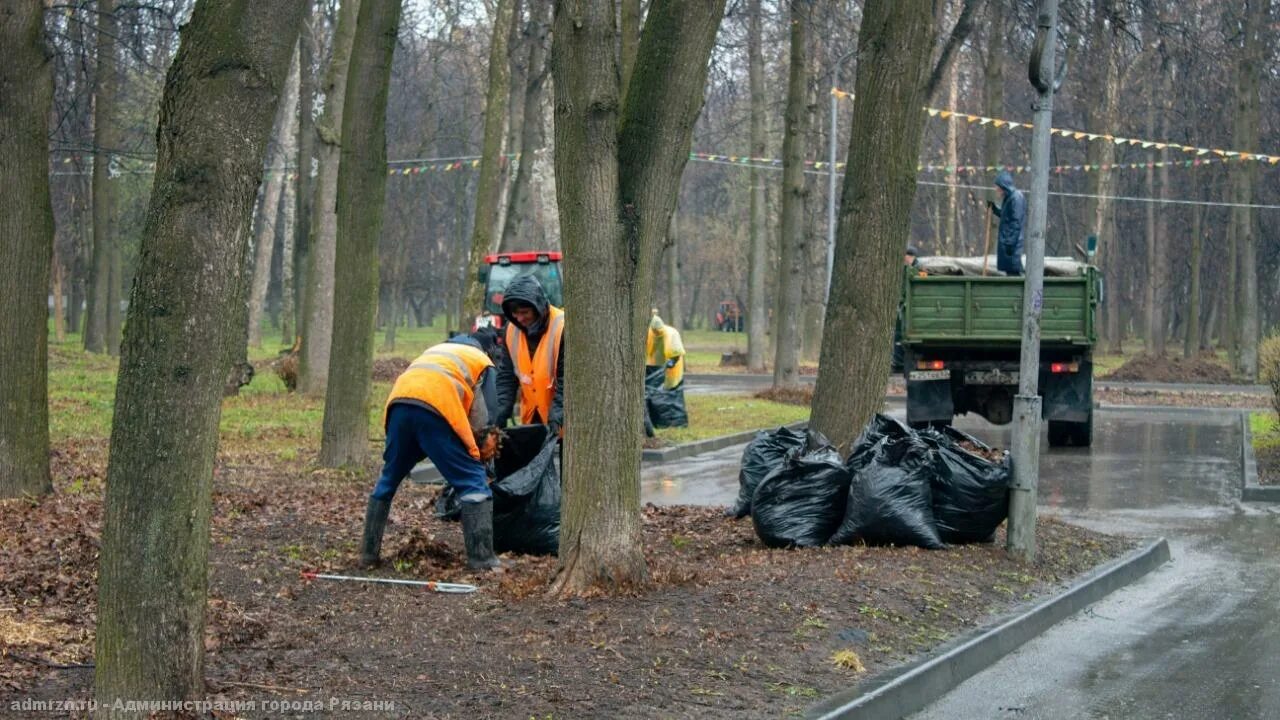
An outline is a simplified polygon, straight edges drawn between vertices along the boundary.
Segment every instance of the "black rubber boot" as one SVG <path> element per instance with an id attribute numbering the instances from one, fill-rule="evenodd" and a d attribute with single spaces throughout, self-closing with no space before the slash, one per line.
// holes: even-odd
<path id="1" fill-rule="evenodd" d="M 493 510 L 493 502 L 491 498 L 479 503 L 462 503 L 462 522 L 468 569 L 476 570 L 487 570 L 501 568 L 501 563 L 494 553 Z"/>
<path id="2" fill-rule="evenodd" d="M 362 569 L 376 567 L 380 562 L 380 550 L 390 508 L 390 500 L 382 500 L 370 497 L 367 506 L 359 565 Z"/>

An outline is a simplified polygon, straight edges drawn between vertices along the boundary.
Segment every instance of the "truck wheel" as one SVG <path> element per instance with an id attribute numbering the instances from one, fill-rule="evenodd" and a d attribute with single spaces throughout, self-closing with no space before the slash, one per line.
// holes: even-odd
<path id="1" fill-rule="evenodd" d="M 1049 421 L 1048 435 L 1050 447 L 1063 447 L 1067 446 L 1082 447 L 1091 447 L 1093 431 L 1092 414 L 1089 418 L 1086 422 Z"/>

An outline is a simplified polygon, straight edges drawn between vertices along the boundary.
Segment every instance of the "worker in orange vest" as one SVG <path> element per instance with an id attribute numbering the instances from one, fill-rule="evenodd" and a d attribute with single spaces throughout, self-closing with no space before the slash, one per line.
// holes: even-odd
<path id="1" fill-rule="evenodd" d="M 470 336 L 460 335 L 424 351 L 396 380 L 383 411 L 386 434 L 383 470 L 368 500 L 359 566 L 376 567 L 392 499 L 400 483 L 421 460 L 429 458 L 462 502 L 462 523 L 468 567 L 474 570 L 497 569 L 501 564 L 494 552 L 493 505 L 485 463 L 496 450 L 496 437 L 489 432 L 491 408 L 496 405 L 493 357 L 502 354 L 495 331 L 485 328 Z"/>
<path id="2" fill-rule="evenodd" d="M 559 434 L 564 422 L 563 399 L 563 346 L 564 312 L 549 303 L 538 280 L 532 274 L 516 277 L 506 288 L 502 302 L 503 313 L 508 322 L 506 333 L 506 356 L 499 366 L 497 377 L 497 408 L 495 416 L 497 426 L 502 428 L 513 415 L 516 400 L 520 404 L 519 424 L 546 424 L 552 434 Z"/>

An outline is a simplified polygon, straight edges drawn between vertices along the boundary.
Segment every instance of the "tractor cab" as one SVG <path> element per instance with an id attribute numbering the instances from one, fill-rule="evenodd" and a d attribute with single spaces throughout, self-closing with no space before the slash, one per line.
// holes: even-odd
<path id="1" fill-rule="evenodd" d="M 549 302 L 554 306 L 563 307 L 563 285 L 561 269 L 562 253 L 548 251 L 489 254 L 484 258 L 485 263 L 479 270 L 479 281 L 485 285 L 484 305 L 481 313 L 475 320 L 472 330 L 484 327 L 503 328 L 505 322 L 501 306 L 506 288 L 513 279 L 525 275 L 534 275 L 540 283 Z"/>

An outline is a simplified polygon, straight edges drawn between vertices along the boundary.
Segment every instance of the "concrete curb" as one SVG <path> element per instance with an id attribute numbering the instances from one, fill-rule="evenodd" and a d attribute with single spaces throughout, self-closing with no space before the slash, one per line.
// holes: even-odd
<path id="1" fill-rule="evenodd" d="M 1246 502 L 1280 502 L 1280 486 L 1266 485 L 1259 485 L 1256 459 L 1252 444 L 1250 421 L 1250 411 L 1245 411 L 1240 413 L 1240 419 L 1242 430 L 1242 448 L 1241 452 L 1242 470 L 1242 492 L 1241 501 Z"/>
<path id="2" fill-rule="evenodd" d="M 1161 538 L 1093 571 L 1058 595 L 945 645 L 927 657 L 871 679 L 848 691 L 836 695 L 810 708 L 805 717 L 819 720 L 896 720 L 924 708 L 970 677 L 985 669 L 1059 622 L 1117 590 L 1138 580 L 1170 559 L 1168 543 Z"/>
<path id="3" fill-rule="evenodd" d="M 704 453 L 718 450 L 749 442 L 760 432 L 767 429 L 757 429 L 683 444 L 672 447 L 655 449 L 643 449 L 642 454 L 642 462 L 665 463 Z M 809 421 L 799 421 L 785 426 L 793 430 L 804 430 L 807 426 Z"/>

